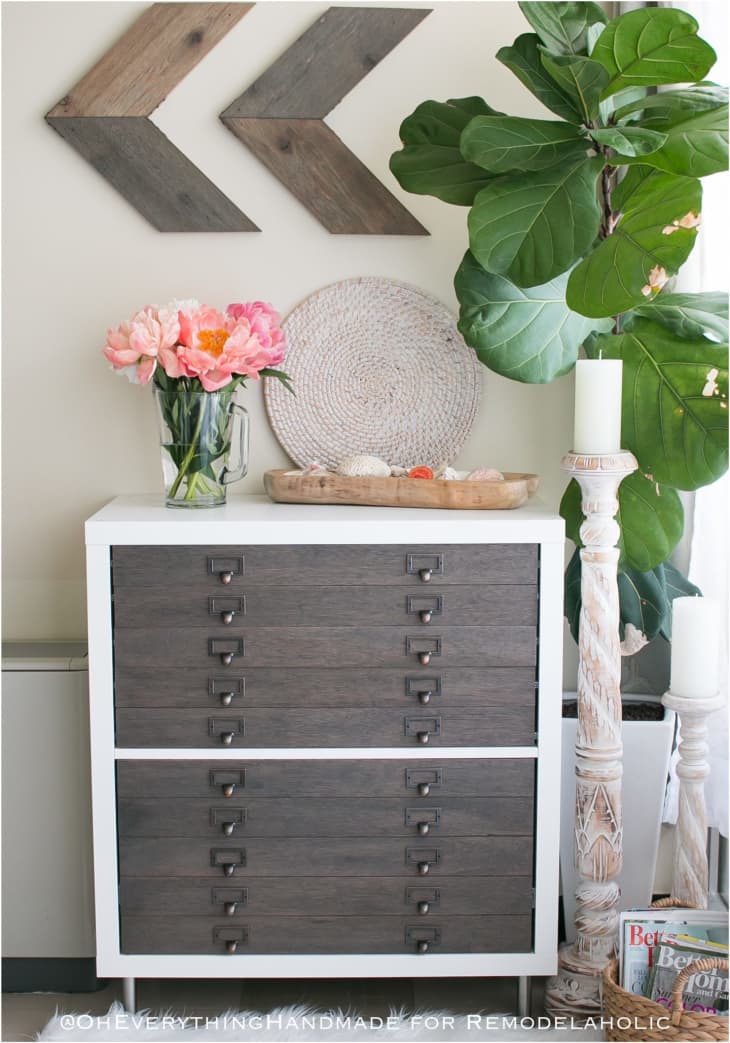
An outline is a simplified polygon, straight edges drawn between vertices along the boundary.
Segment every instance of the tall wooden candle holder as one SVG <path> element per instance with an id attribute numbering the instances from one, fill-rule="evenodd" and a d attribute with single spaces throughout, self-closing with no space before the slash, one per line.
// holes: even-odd
<path id="1" fill-rule="evenodd" d="M 709 772 L 707 760 L 707 716 L 720 708 L 725 702 L 720 694 L 707 697 L 678 695 L 669 691 L 662 698 L 662 704 L 676 711 L 680 720 L 679 761 L 677 765 L 677 774 L 680 781 L 678 815 L 675 838 L 672 896 L 683 904 L 693 908 L 706 908 L 708 899 L 707 833 L 704 782 Z"/>
<path id="2" fill-rule="evenodd" d="M 617 575 L 619 527 L 614 517 L 618 509 L 617 491 L 622 480 L 639 466 L 631 453 L 621 451 L 611 454 L 567 454 L 561 468 L 576 478 L 581 487 L 584 521 L 580 529 L 582 573 L 577 694 L 578 718 L 576 745 L 576 788 L 574 854 L 579 881 L 576 887 L 576 942 L 560 949 L 557 975 L 547 982 L 544 1002 L 549 1015 L 600 1016 L 600 981 L 603 968 L 616 952 L 618 917 L 616 908 L 620 893 L 616 880 L 622 866 L 622 720 L 620 690 L 621 664 Z"/>

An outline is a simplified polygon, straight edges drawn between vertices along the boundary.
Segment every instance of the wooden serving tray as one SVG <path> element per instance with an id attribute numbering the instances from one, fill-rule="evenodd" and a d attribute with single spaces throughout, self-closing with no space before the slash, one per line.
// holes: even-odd
<path id="1" fill-rule="evenodd" d="M 382 477 L 346 477 L 332 473 L 316 475 L 292 475 L 283 470 L 271 470 L 264 473 L 264 484 L 267 495 L 275 502 L 317 504 L 337 504 L 470 510 L 512 509 L 522 506 L 538 489 L 539 477 L 533 474 L 504 473 L 504 481 L 476 481 Z"/>

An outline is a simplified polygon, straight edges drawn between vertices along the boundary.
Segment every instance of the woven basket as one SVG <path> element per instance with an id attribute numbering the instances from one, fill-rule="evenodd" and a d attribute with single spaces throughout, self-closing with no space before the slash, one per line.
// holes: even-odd
<path id="1" fill-rule="evenodd" d="M 713 957 L 695 961 L 676 976 L 672 994 L 671 1015 L 667 1008 L 645 997 L 635 995 L 618 985 L 618 960 L 611 961 L 603 971 L 603 1016 L 611 1021 L 606 1027 L 606 1039 L 612 1041 L 639 1041 L 643 1042 L 675 1040 L 690 1043 L 694 1041 L 719 1041 L 728 1039 L 729 1017 L 683 1010 L 682 1001 L 684 988 L 693 973 L 714 968 L 728 970 L 728 960 Z"/>

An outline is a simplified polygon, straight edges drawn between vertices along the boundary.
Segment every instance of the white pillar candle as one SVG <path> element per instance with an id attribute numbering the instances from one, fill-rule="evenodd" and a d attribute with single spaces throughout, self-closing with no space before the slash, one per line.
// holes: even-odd
<path id="1" fill-rule="evenodd" d="M 587 454 L 615 453 L 621 450 L 621 413 L 622 361 L 611 359 L 577 360 L 576 368 L 574 429 L 573 452 Z"/>
<path id="2" fill-rule="evenodd" d="M 672 626 L 670 692 L 675 695 L 690 697 L 707 697 L 715 695 L 719 688 L 719 617 L 718 606 L 713 600 L 700 597 L 681 597 L 674 600 L 672 606 Z"/>

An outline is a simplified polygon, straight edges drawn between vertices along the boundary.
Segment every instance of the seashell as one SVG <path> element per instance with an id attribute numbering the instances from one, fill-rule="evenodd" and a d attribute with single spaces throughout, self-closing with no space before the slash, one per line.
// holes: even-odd
<path id="1" fill-rule="evenodd" d="M 391 469 L 391 475 L 395 477 L 403 477 L 408 475 L 408 469 L 397 465 L 394 465 Z"/>
<path id="2" fill-rule="evenodd" d="M 384 461 L 376 457 L 364 455 L 356 455 L 344 459 L 338 466 L 336 470 L 339 475 L 356 477 L 364 476 L 387 477 L 391 475 L 391 467 Z"/>
<path id="3" fill-rule="evenodd" d="M 324 474 L 329 473 L 328 469 L 320 463 L 316 462 L 312 462 L 304 468 L 285 472 L 285 476 L 306 476 Z"/>
<path id="4" fill-rule="evenodd" d="M 466 477 L 466 481 L 504 481 L 504 475 L 499 471 L 493 468 L 482 467 L 474 470 L 468 473 Z"/>
<path id="5" fill-rule="evenodd" d="M 466 472 L 460 472 L 450 467 L 445 467 L 437 477 L 441 480 L 457 480 L 461 477 L 465 477 Z"/>

